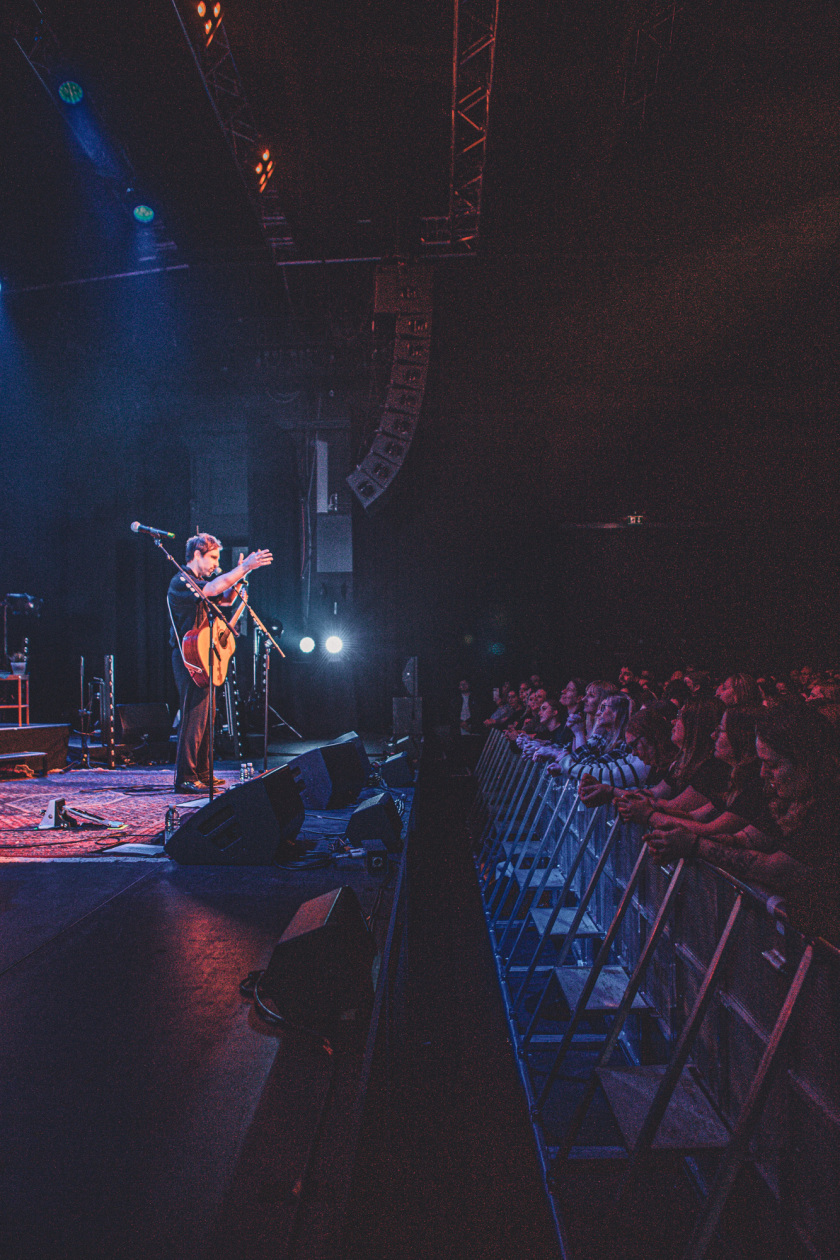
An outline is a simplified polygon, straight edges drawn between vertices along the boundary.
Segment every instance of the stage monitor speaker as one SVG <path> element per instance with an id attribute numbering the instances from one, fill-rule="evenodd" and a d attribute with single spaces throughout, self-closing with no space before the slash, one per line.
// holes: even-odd
<path id="1" fill-rule="evenodd" d="M 307 809 L 323 809 L 329 806 L 333 790 L 332 780 L 321 750 L 315 749 L 295 757 L 288 765 L 298 784 L 303 805 Z"/>
<path id="2" fill-rule="evenodd" d="M 294 841 L 304 821 L 304 810 L 297 784 L 289 766 L 284 766 L 234 787 L 196 811 L 177 829 L 165 847 L 168 856 L 181 864 L 200 865 L 269 865 L 276 861 L 300 856 Z"/>
<path id="3" fill-rule="evenodd" d="M 402 821 L 392 796 L 385 791 L 371 797 L 357 806 L 347 823 L 346 836 L 352 847 L 362 847 L 363 842 L 370 840 L 381 840 L 390 852 L 400 852 L 402 848 Z"/>
<path id="4" fill-rule="evenodd" d="M 387 787 L 396 788 L 406 788 L 414 786 L 414 774 L 408 756 L 404 753 L 399 753 L 389 757 L 380 765 L 379 772 L 381 778 Z"/>
<path id="5" fill-rule="evenodd" d="M 373 940 L 364 919 L 357 897 L 351 888 L 342 886 L 306 902 L 299 907 L 274 950 L 270 961 L 259 982 L 259 995 L 262 1000 L 270 999 L 284 1018 L 301 1027 L 327 1032 L 344 1014 L 371 1000 L 373 993 L 372 968 L 375 951 Z"/>
<path id="6" fill-rule="evenodd" d="M 331 809 L 355 803 L 371 772 L 371 766 L 361 739 L 355 732 L 351 731 L 321 747 L 320 751 L 332 782 L 332 790 L 329 802 Z"/>

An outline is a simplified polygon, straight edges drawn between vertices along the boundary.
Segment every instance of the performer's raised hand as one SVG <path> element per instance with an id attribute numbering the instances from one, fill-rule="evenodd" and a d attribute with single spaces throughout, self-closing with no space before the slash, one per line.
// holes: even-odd
<path id="1" fill-rule="evenodd" d="M 273 559 L 272 553 L 266 549 L 260 549 L 249 554 L 245 559 L 240 561 L 240 565 L 247 573 L 258 567 L 269 565 L 272 563 Z"/>

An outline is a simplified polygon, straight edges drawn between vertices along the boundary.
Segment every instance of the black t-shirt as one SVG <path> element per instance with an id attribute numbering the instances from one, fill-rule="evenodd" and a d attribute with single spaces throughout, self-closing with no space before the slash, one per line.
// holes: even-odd
<path id="1" fill-rule="evenodd" d="M 198 597 L 188 585 L 183 576 L 176 572 L 171 581 L 167 593 L 167 600 L 171 615 L 169 641 L 171 647 L 176 648 L 186 633 L 192 629 L 195 623 L 198 601 Z M 198 587 L 203 589 L 209 579 L 196 578 L 193 579 Z M 172 621 L 177 631 L 177 640 L 172 625 Z"/>
<path id="2" fill-rule="evenodd" d="M 726 793 L 731 771 L 728 765 L 714 756 L 705 761 L 695 770 L 690 779 L 689 784 L 693 789 L 708 800 L 718 804 L 718 799 Z"/>
<path id="3" fill-rule="evenodd" d="M 761 763 L 757 760 L 750 765 L 748 776 L 728 804 L 726 789 L 714 799 L 717 808 L 735 815 L 765 832 L 773 830 L 774 824 L 770 814 L 761 774 Z"/>

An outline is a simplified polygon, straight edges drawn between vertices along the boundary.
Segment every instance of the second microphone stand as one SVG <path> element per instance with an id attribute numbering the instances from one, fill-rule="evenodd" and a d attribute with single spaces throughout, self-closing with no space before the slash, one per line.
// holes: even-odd
<path id="1" fill-rule="evenodd" d="M 269 678 L 271 645 L 273 645 L 285 660 L 285 655 L 272 635 L 250 605 L 249 610 L 254 621 L 264 636 L 264 673 L 263 677 L 264 693 L 263 731 L 264 735 L 263 773 L 268 770 L 269 724 L 269 711 L 275 712 L 281 723 L 301 741 L 304 737 L 281 715 L 271 708 L 269 701 Z"/>

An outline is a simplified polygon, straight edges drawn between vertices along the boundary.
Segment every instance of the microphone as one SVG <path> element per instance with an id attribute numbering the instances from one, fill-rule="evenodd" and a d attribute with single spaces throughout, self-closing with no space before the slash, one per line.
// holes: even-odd
<path id="1" fill-rule="evenodd" d="M 140 524 L 138 521 L 134 521 L 130 527 L 131 531 L 135 533 L 142 533 L 157 537 L 175 538 L 175 534 L 168 531 Z"/>

